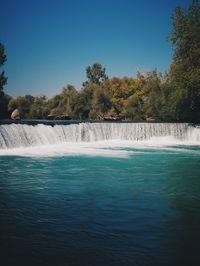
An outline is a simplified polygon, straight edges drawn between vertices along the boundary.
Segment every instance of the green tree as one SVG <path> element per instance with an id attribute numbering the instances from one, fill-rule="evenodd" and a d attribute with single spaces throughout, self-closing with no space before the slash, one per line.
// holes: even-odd
<path id="1" fill-rule="evenodd" d="M 83 87 L 81 91 L 79 92 L 77 97 L 76 100 L 76 105 L 74 109 L 74 113 L 76 118 L 81 119 L 86 119 L 91 118 L 93 119 L 97 117 L 98 107 L 94 105 L 96 103 L 100 104 L 99 101 L 100 98 L 96 95 L 99 95 L 100 87 L 104 81 L 106 81 L 108 78 L 106 74 L 106 69 L 102 67 L 103 66 L 99 63 L 95 63 L 91 66 L 86 67 L 86 73 L 87 81 L 83 83 Z M 104 99 L 105 102 L 105 97 L 102 97 L 101 96 L 102 101 Z"/>
<path id="2" fill-rule="evenodd" d="M 87 83 L 99 84 L 109 78 L 108 77 L 106 74 L 106 70 L 101 64 L 97 62 L 98 63 L 94 63 L 92 66 L 88 66 L 86 69 L 86 72 L 87 80 L 84 84 L 83 82 L 83 85 L 89 84 Z"/>
<path id="3" fill-rule="evenodd" d="M 76 102 L 76 98 L 78 93 L 74 86 L 70 85 L 67 85 L 67 87 L 63 88 L 63 90 L 61 94 L 62 99 L 59 105 L 60 106 L 62 107 L 63 105 L 62 111 L 63 109 L 63 114 L 68 115 L 73 118 L 74 118 L 74 111 Z"/>
<path id="4" fill-rule="evenodd" d="M 34 103 L 35 99 L 35 97 L 31 95 L 25 95 L 25 97 L 28 101 L 30 106 Z"/>
<path id="5" fill-rule="evenodd" d="M 100 85 L 96 85 L 96 87 L 94 91 L 91 105 L 91 109 L 90 113 L 92 118 L 95 119 L 96 119 L 107 113 L 111 108 L 110 92 L 110 88 L 105 85 L 107 84 L 103 83 Z"/>
<path id="6" fill-rule="evenodd" d="M 144 111 L 144 103 L 146 99 L 146 95 L 148 91 L 147 89 L 145 76 L 138 71 L 135 79 L 131 79 L 131 84 L 129 80 L 128 84 L 128 88 L 127 91 L 131 93 L 125 95 L 129 96 L 125 98 L 123 102 L 124 104 L 123 109 L 123 113 L 126 119 L 134 121 L 143 121 L 145 116 Z"/>
<path id="7" fill-rule="evenodd" d="M 91 118 L 92 115 L 93 117 L 92 106 L 92 102 L 94 89 L 94 85 L 88 84 L 78 93 L 78 94 L 76 98 L 75 103 L 74 114 L 77 119 L 86 119 Z"/>
<path id="8" fill-rule="evenodd" d="M 12 98 L 8 95 L 2 92 L 2 95 L 0 97 L 0 119 L 10 118 L 9 117 L 8 104 L 11 99 Z"/>
<path id="9" fill-rule="evenodd" d="M 135 80 L 131 78 L 125 77 L 124 78 L 112 77 L 112 78 L 108 80 L 110 88 L 111 100 L 110 98 L 112 105 L 112 113 L 118 115 L 122 113 L 124 108 L 125 101 L 132 95 L 135 89 Z"/>
<path id="10" fill-rule="evenodd" d="M 123 113 L 126 119 L 129 120 L 138 122 L 139 121 L 143 121 L 144 119 L 143 102 L 142 104 L 141 97 L 136 93 L 132 95 L 124 102 L 124 106 Z"/>
<path id="11" fill-rule="evenodd" d="M 30 95 L 25 95 L 27 96 L 19 96 L 15 98 L 10 100 L 8 106 L 9 111 L 11 112 L 15 110 L 16 109 L 18 109 L 20 113 L 21 118 L 29 118 L 29 113 L 32 105 L 34 101 L 34 97 Z"/>
<path id="12" fill-rule="evenodd" d="M 39 97 L 35 97 L 34 103 L 32 104 L 30 109 L 29 118 L 38 119 L 46 119 L 48 114 L 49 114 L 50 110 L 46 96 L 37 96 Z"/>
<path id="13" fill-rule="evenodd" d="M 11 97 L 5 94 L 4 95 L 3 88 L 5 84 L 6 86 L 7 81 L 7 77 L 5 77 L 5 72 L 2 70 L 0 73 L 0 119 L 9 117 L 8 116 L 8 103 Z M 0 41 L 0 68 L 2 68 L 2 67 L 6 61 L 6 59 L 5 50 L 3 45 Z"/>
<path id="14" fill-rule="evenodd" d="M 180 7 L 177 7 L 172 17 L 173 25 L 173 29 L 171 35 L 171 41 L 175 49 L 174 52 L 174 63 L 180 63 L 186 71 L 189 67 L 191 68 L 200 67 L 200 8 L 198 0 L 193 0 L 187 11 Z"/>
<path id="15" fill-rule="evenodd" d="M 143 100 L 144 114 L 145 112 L 146 119 L 162 120 L 162 107 L 164 103 L 164 96 L 162 84 L 163 82 L 161 73 L 159 73 L 155 70 L 148 72 L 146 74 L 145 81 L 146 79 L 145 85 L 143 89 L 144 93 L 142 98 Z"/>
<path id="16" fill-rule="evenodd" d="M 76 101 L 77 95 L 78 93 L 74 86 L 70 85 L 66 85 L 68 86 L 64 87 L 61 93 L 55 96 L 51 99 L 49 100 L 48 104 L 50 108 L 51 109 L 50 114 L 54 116 L 58 116 L 67 115 L 71 117 L 72 118 L 74 118 L 75 115 L 74 112 Z"/>
<path id="17" fill-rule="evenodd" d="M 6 61 L 6 59 L 5 50 L 3 45 L 0 41 L 0 69 L 3 66 Z M 7 82 L 7 77 L 5 77 L 5 73 L 3 70 L 0 74 L 0 94 L 2 94 L 3 88 L 3 87 Z"/>
<path id="18" fill-rule="evenodd" d="M 170 83 L 171 91 L 168 96 L 168 100 L 166 104 L 166 110 L 169 110 L 171 119 L 181 121 L 200 122 L 200 10 L 199 1 L 193 0 L 187 11 L 179 7 L 175 9 L 175 11 L 172 17 L 173 21 L 173 30 L 171 36 L 171 41 L 174 47 L 174 53 L 173 62 L 170 69 L 168 82 Z"/>

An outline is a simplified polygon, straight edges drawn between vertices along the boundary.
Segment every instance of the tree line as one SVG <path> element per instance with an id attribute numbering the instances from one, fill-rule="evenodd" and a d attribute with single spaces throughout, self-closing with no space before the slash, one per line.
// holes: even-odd
<path id="1" fill-rule="evenodd" d="M 136 77 L 107 77 L 106 70 L 100 63 L 96 63 L 86 68 L 86 81 L 83 82 L 81 90 L 77 90 L 73 85 L 68 85 L 62 89 L 62 92 L 50 99 L 44 96 L 34 97 L 30 95 L 20 96 L 13 98 L 4 93 L 3 88 L 7 81 L 3 70 L 0 75 L 0 118 L 10 117 L 11 112 L 18 108 L 21 118 L 34 119 L 45 119 L 48 117 L 66 117 L 74 119 L 103 119 L 107 117 L 114 118 L 119 118 L 134 121 L 168 121 L 189 122 L 200 123 L 200 8 L 199 1 L 193 0 L 187 10 L 177 6 L 172 16 L 173 27 L 170 38 L 174 51 L 172 63 L 166 75 L 163 75 L 155 69 L 146 73 L 137 72 Z M 0 67 L 2 67 L 6 61 L 4 46 L 0 42 Z"/>

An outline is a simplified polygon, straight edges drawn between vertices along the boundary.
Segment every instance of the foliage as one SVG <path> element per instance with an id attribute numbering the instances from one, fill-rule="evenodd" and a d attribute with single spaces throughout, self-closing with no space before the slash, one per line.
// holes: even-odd
<path id="1" fill-rule="evenodd" d="M 47 100 L 46 96 L 37 96 L 39 97 L 35 97 L 34 103 L 31 105 L 29 114 L 29 118 L 34 119 L 46 119 L 48 114 L 50 110 L 49 109 Z"/>
<path id="2" fill-rule="evenodd" d="M 103 115 L 104 114 L 108 113 L 111 108 L 111 102 L 109 90 L 106 85 L 99 86 L 99 85 L 95 88 L 92 100 L 91 108 L 92 112 L 92 118 L 97 119 Z"/>
<path id="3" fill-rule="evenodd" d="M 9 95 L 5 94 L 2 92 L 0 92 L 0 119 L 2 119 L 9 118 L 8 105 L 8 104 L 11 99 L 11 97 Z"/>
<path id="4" fill-rule="evenodd" d="M 95 63 L 91 66 L 89 66 L 86 68 L 86 72 L 87 80 L 84 84 L 83 82 L 83 86 L 89 84 L 87 83 L 92 84 L 99 84 L 97 85 L 102 84 L 100 83 L 104 81 L 109 78 L 108 77 L 105 72 L 106 72 L 106 69 L 102 67 L 102 66 L 99 62 Z"/>
<path id="5" fill-rule="evenodd" d="M 5 73 L 6 72 L 2 71 L 0 73 L 0 119 L 5 118 L 7 118 L 8 114 L 8 103 L 10 99 L 10 96 L 6 95 L 3 91 L 4 84 L 5 86 L 7 82 L 7 77 L 5 77 Z M 0 41 L 0 69 L 3 66 L 6 61 L 6 59 L 5 50 L 3 45 Z"/>
<path id="6" fill-rule="evenodd" d="M 93 96 L 93 86 L 92 86 L 88 84 L 78 93 L 76 100 L 75 108 L 74 110 L 74 114 L 75 118 L 80 119 L 87 119 L 92 117 L 90 117 L 91 107 L 91 103 Z"/>
<path id="7" fill-rule="evenodd" d="M 27 96 L 19 96 L 14 99 L 12 99 L 9 101 L 8 108 L 9 111 L 12 112 L 16 109 L 18 109 L 22 118 L 28 118 L 31 106 L 34 101 L 34 97 L 30 95 L 25 95 Z"/>
<path id="8" fill-rule="evenodd" d="M 3 66 L 6 61 L 6 59 L 5 50 L 3 45 L 0 41 L 0 69 Z M 0 74 L 0 98 L 2 95 L 3 87 L 7 82 L 7 77 L 5 77 L 5 73 L 3 70 Z"/>
<path id="9" fill-rule="evenodd" d="M 70 85 L 66 86 L 68 87 L 64 87 L 61 93 L 62 94 L 57 95 L 51 99 L 49 100 L 48 105 L 51 111 L 50 110 L 50 115 L 55 116 L 67 115 L 71 117 L 75 116 L 74 115 L 74 111 L 76 102 L 77 92 L 74 86 Z"/>
<path id="10" fill-rule="evenodd" d="M 175 48 L 173 62 L 170 69 L 169 78 L 168 82 L 170 83 L 171 89 L 168 100 L 167 104 L 167 108 L 172 119 L 180 121 L 200 122 L 200 7 L 198 1 L 193 0 L 187 11 L 181 8 L 176 8 L 175 12 L 172 18 L 173 20 L 173 30 L 171 36 L 171 41 Z"/>

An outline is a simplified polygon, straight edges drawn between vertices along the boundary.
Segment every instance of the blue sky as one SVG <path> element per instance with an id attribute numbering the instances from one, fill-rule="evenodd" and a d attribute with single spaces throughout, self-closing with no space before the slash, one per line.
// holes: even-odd
<path id="1" fill-rule="evenodd" d="M 172 50 L 169 38 L 171 27 L 171 15 L 176 6 L 188 7 L 190 1 L 186 0 L 104 0 L 98 1 L 92 0 L 1 0 L 0 33 L 0 40 L 5 46 L 7 57 L 7 61 L 4 68 L 8 77 L 8 84 L 4 87 L 5 92 L 12 96 L 30 94 L 35 96 L 44 94 L 50 97 L 60 92 L 65 85 L 72 84 L 80 90 L 82 82 L 86 80 L 85 67 L 99 61 L 106 68 L 108 76 L 135 76 L 136 70 L 147 71 L 155 68 L 163 72 L 168 69 L 172 59 Z"/>

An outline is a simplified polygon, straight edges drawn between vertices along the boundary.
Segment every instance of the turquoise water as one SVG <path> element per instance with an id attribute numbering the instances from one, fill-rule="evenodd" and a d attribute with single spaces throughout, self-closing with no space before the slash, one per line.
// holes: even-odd
<path id="1" fill-rule="evenodd" d="M 132 152 L 129 156 L 122 158 L 80 155 L 74 156 L 40 157 L 6 156 L 0 156 L 0 251 L 1 265 L 49 265 L 68 265 L 72 266 L 83 265 L 93 266 L 99 265 L 200 265 L 200 256 L 199 252 L 200 240 L 200 147 L 181 147 L 173 149 L 127 149 Z"/>

